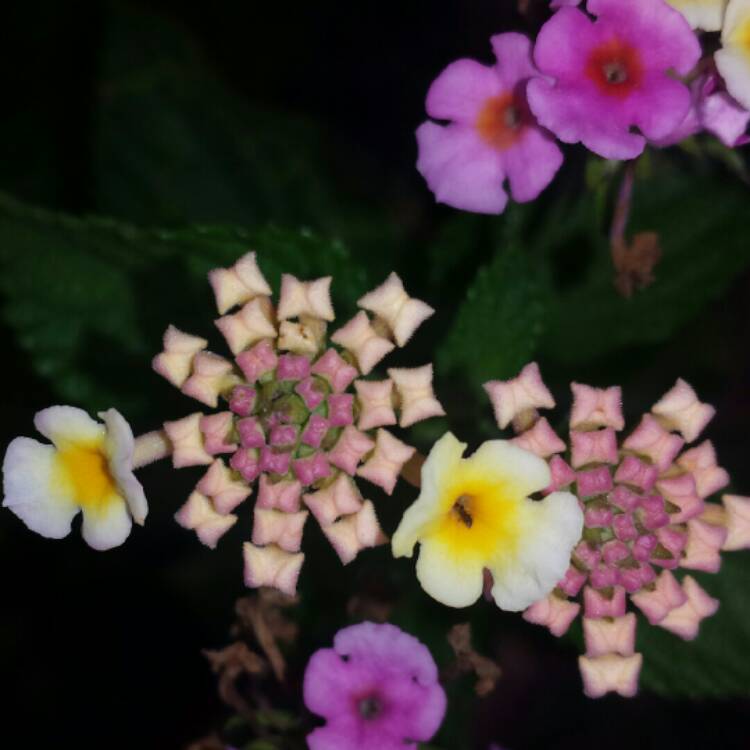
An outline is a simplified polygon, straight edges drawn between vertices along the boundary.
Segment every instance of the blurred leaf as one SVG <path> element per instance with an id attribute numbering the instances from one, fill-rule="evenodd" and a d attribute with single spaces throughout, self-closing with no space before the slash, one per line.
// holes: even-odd
<path id="1" fill-rule="evenodd" d="M 276 290 L 283 271 L 308 279 L 336 270 L 333 297 L 344 302 L 338 313 L 346 316 L 367 285 L 364 273 L 349 261 L 349 255 L 342 243 L 325 241 L 308 232 L 294 232 L 271 227 L 254 231 L 228 227 L 195 227 L 171 231 L 141 229 L 104 219 L 80 219 L 39 210 L 0 195 L 0 290 L 4 294 L 3 317 L 30 356 L 35 370 L 49 381 L 63 400 L 96 409 L 113 405 L 132 413 L 144 414 L 152 403 L 159 379 L 150 371 L 150 360 L 160 349 L 161 332 L 171 323 L 216 340 L 217 351 L 225 351 L 223 343 L 212 331 L 216 312 L 205 274 L 211 267 L 231 265 L 247 249 L 257 248 L 262 269 Z"/>
<path id="2" fill-rule="evenodd" d="M 703 621 L 698 638 L 692 642 L 686 642 L 664 630 L 641 621 L 638 628 L 638 650 L 642 651 L 644 660 L 641 682 L 644 688 L 664 695 L 702 698 L 750 695 L 750 661 L 747 657 L 747 646 L 750 640 L 750 552 L 724 554 L 721 572 L 716 575 L 698 574 L 694 576 L 709 594 L 721 600 L 716 616 Z"/>

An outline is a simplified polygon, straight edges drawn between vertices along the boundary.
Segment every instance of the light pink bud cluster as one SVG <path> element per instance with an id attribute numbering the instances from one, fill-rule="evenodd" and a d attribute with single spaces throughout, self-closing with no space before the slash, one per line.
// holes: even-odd
<path id="1" fill-rule="evenodd" d="M 546 626 L 556 637 L 565 633 L 578 614 L 582 612 L 586 654 L 579 659 L 586 694 L 595 698 L 612 691 L 628 697 L 636 694 L 642 658 L 635 650 L 635 614 L 626 612 L 628 597 L 650 622 L 688 640 L 696 638 L 701 620 L 715 613 L 718 605 L 689 574 L 680 582 L 673 572 L 681 568 L 716 573 L 721 565 L 720 551 L 750 547 L 750 499 L 727 495 L 720 504 L 707 499 L 728 484 L 728 473 L 716 465 L 716 454 L 709 440 L 683 452 L 685 445 L 697 439 L 716 411 L 698 400 L 694 390 L 682 379 L 642 417 L 636 428 L 624 437 L 621 390 L 618 386 L 603 389 L 573 382 L 568 441 L 559 437 L 538 410 L 556 406 L 552 395 L 543 383 L 537 364 L 531 363 L 514 379 L 485 384 L 501 429 L 512 423 L 517 434 L 513 442 L 549 461 L 551 483 L 546 492 L 569 489 L 578 495 L 584 514 L 584 533 L 572 556 L 570 568 L 551 595 L 529 607 L 523 615 L 528 621 Z"/>
<path id="2" fill-rule="evenodd" d="M 215 269 L 208 274 L 220 316 L 215 322 L 233 356 L 232 361 L 207 351 L 207 341 L 170 327 L 164 337 L 164 351 L 154 359 L 154 369 L 186 394 L 215 409 L 222 400 L 225 408 L 211 414 L 196 413 L 164 425 L 176 468 L 198 465 L 210 467 L 175 518 L 183 527 L 195 530 L 200 540 L 211 547 L 236 523 L 235 508 L 251 495 L 254 483 L 258 485 L 251 541 L 244 545 L 245 579 L 248 586 L 272 586 L 293 595 L 304 558 L 301 547 L 304 526 L 311 512 L 344 564 L 354 559 L 360 550 L 386 542 L 372 503 L 361 496 L 354 477 L 362 477 L 391 495 L 405 463 L 415 451 L 384 427 L 407 426 L 444 412 L 434 393 L 432 365 L 387 370 L 388 379 L 364 379 L 392 349 L 407 343 L 421 323 L 434 312 L 428 305 L 409 296 L 396 273 L 359 301 L 362 311 L 328 338 L 327 326 L 334 321 L 330 276 L 306 282 L 284 273 L 278 303 L 274 306 L 271 289 L 258 266 L 255 253 L 247 253 L 230 269 Z"/>

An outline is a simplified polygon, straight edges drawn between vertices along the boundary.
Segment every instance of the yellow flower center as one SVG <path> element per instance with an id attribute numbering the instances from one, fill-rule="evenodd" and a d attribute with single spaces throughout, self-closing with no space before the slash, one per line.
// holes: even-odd
<path id="1" fill-rule="evenodd" d="M 101 509 L 113 495 L 117 495 L 117 487 L 109 468 L 108 458 L 105 454 L 101 443 L 72 443 L 60 449 L 57 455 L 60 470 L 64 479 L 70 484 L 75 501 L 82 507 L 87 507 L 91 509 Z"/>
<path id="2" fill-rule="evenodd" d="M 738 25 L 731 38 L 731 42 L 736 45 L 750 58 L 750 17 L 749 17 Z"/>

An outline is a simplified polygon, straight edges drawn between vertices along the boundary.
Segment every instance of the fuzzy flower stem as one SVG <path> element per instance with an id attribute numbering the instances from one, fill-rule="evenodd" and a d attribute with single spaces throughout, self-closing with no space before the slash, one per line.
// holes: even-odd
<path id="1" fill-rule="evenodd" d="M 157 430 L 143 434 L 135 439 L 133 459 L 133 469 L 141 468 L 158 460 L 163 459 L 171 455 L 173 450 L 171 442 L 163 430 Z"/>
<path id="2" fill-rule="evenodd" d="M 610 245 L 615 263 L 617 262 L 616 255 L 617 249 L 625 243 L 625 233 L 629 218 L 635 179 L 635 172 L 637 160 L 626 162 L 623 173 L 623 177 L 615 206 L 610 233 Z"/>

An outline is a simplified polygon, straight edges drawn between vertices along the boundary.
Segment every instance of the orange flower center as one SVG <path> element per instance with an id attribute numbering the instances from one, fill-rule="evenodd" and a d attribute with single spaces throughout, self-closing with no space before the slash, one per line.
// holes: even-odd
<path id="1" fill-rule="evenodd" d="M 506 150 L 518 141 L 525 123 L 525 107 L 517 99 L 512 92 L 505 92 L 486 101 L 477 118 L 476 127 L 482 139 L 491 146 L 499 150 Z"/>
<path id="2" fill-rule="evenodd" d="M 640 85 L 643 77 L 643 69 L 638 51 L 630 45 L 618 39 L 613 39 L 593 49 L 586 64 L 586 74 L 599 88 L 605 94 L 620 98 L 625 98 Z"/>

